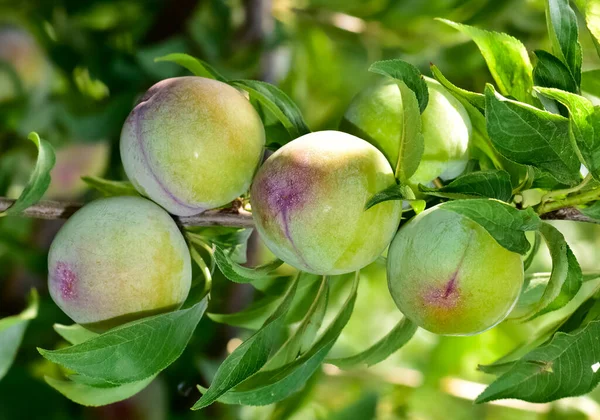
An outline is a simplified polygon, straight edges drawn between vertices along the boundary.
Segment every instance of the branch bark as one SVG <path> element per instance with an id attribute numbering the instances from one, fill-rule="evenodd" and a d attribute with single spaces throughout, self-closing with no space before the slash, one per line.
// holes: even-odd
<path id="1" fill-rule="evenodd" d="M 174 216 L 175 221 L 182 226 L 219 226 L 248 228 L 254 226 L 253 220 L 251 214 L 240 207 L 238 203 L 234 203 L 232 207 L 214 210 L 210 210 L 197 215 L 186 217 L 182 217 Z M 25 217 L 50 220 L 57 219 L 67 219 L 84 205 L 82 203 L 47 201 L 41 201 L 25 210 L 21 215 Z M 15 200 L 0 197 L 0 212 L 6 210 L 13 204 Z"/>
<path id="2" fill-rule="evenodd" d="M 546 213 L 545 213 L 540 216 L 542 219 L 549 220 L 564 220 L 582 222 L 600 224 L 600 220 L 591 218 L 583 214 L 581 211 L 574 207 L 566 207 Z"/>

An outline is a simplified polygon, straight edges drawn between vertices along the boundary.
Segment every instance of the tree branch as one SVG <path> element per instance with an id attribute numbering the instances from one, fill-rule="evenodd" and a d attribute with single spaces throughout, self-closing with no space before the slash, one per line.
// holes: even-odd
<path id="1" fill-rule="evenodd" d="M 228 208 L 207 211 L 197 215 L 186 217 L 173 216 L 176 222 L 182 226 L 214 226 L 237 227 L 247 228 L 254 226 L 251 214 L 243 209 L 236 201 L 234 205 Z M 47 201 L 41 201 L 27 209 L 20 215 L 25 217 L 50 220 L 55 219 L 67 219 L 83 206 L 82 203 Z M 0 212 L 4 211 L 10 207 L 15 201 L 10 199 L 0 197 Z"/>
<path id="2" fill-rule="evenodd" d="M 564 220 L 582 222 L 600 224 L 600 220 L 591 218 L 585 215 L 578 209 L 574 207 L 565 207 L 560 209 L 545 213 L 540 216 L 542 219 L 549 220 Z"/>

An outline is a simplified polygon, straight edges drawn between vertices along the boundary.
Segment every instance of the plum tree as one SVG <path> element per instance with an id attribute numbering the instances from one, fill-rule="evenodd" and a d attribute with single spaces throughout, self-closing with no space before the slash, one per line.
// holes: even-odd
<path id="1" fill-rule="evenodd" d="M 364 211 L 365 204 L 374 194 L 394 184 L 393 171 L 383 154 L 367 142 L 352 135 L 335 131 L 322 131 L 305 135 L 282 147 L 265 162 L 257 174 L 251 189 L 251 200 L 253 215 L 258 231 L 269 249 L 282 260 L 299 269 L 316 274 L 339 274 L 357 270 L 372 262 L 389 244 L 399 224 L 401 213 L 401 202 L 385 202 Z"/>
<path id="2" fill-rule="evenodd" d="M 520 255 L 507 250 L 497 243 L 482 226 L 459 214 L 436 206 L 418 215 L 401 228 L 393 240 L 388 253 L 388 286 L 397 306 L 407 317 L 420 326 L 434 333 L 453 335 L 467 335 L 479 333 L 492 327 L 504 319 L 515 304 L 523 283 L 523 265 Z"/>
<path id="3" fill-rule="evenodd" d="M 421 117 L 421 126 L 424 142 L 424 150 L 421 162 L 411 179 L 411 183 L 427 184 L 439 177 L 445 180 L 455 178 L 463 172 L 468 160 L 468 146 L 472 128 L 468 114 L 460 102 L 449 93 L 436 81 L 425 77 L 429 92 L 429 102 Z M 394 168 L 398 159 L 399 143 L 403 129 L 402 113 L 404 112 L 400 90 L 396 82 L 388 80 L 365 89 L 355 97 L 347 110 L 340 125 L 342 130 L 365 139 L 382 151 Z"/>
<path id="4" fill-rule="evenodd" d="M 260 117 L 243 94 L 231 86 L 215 80 L 198 77 L 181 77 L 164 80 L 151 87 L 127 118 L 121 133 L 120 151 L 126 173 L 139 192 L 161 205 L 172 214 L 183 216 L 193 215 L 205 210 L 225 205 L 246 191 L 261 160 L 265 141 L 265 133 Z"/>
<path id="5" fill-rule="evenodd" d="M 31 34 L 19 27 L 11 25 L 0 26 L 0 63 L 8 67 L 0 67 L 0 102 L 12 99 L 18 94 L 17 85 L 21 84 L 24 90 L 37 96 L 43 96 L 47 90 L 49 82 L 50 67 L 42 50 Z M 15 75 L 19 80 L 14 79 Z"/>
<path id="6" fill-rule="evenodd" d="M 69 219 L 56 236 L 50 248 L 48 261 L 49 277 L 48 283 L 51 296 L 56 303 L 70 318 L 92 330 L 103 330 L 137 318 L 178 308 L 187 297 L 191 283 L 191 259 L 183 236 L 169 214 L 155 204 L 143 198 L 122 196 L 97 200 L 85 206 Z"/>

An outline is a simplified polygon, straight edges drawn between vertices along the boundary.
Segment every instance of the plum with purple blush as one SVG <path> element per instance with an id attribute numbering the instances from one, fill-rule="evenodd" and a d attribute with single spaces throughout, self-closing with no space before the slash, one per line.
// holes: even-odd
<path id="1" fill-rule="evenodd" d="M 399 224 L 401 213 L 401 203 L 397 201 L 384 202 L 365 211 L 365 204 L 375 194 L 395 183 L 393 172 L 384 155 L 367 142 L 352 135 L 335 131 L 322 131 L 305 135 L 284 146 L 267 159 L 255 177 L 251 191 L 252 212 L 258 232 L 269 249 L 279 258 L 298 269 L 315 274 L 340 274 L 358 270 L 375 260 L 389 244 Z"/>
<path id="2" fill-rule="evenodd" d="M 521 290 L 524 276 L 521 256 L 502 247 L 482 226 L 462 215 L 436 206 L 418 215 L 400 229 L 393 240 L 388 253 L 388 285 L 393 298 L 402 313 L 422 328 L 438 334 L 451 335 L 471 335 L 485 331 L 503 320 L 514 306 Z"/>
<path id="3" fill-rule="evenodd" d="M 49 276 L 48 283 L 50 294 L 57 305 L 74 321 L 94 331 L 102 331 L 138 318 L 179 308 L 187 297 L 191 284 L 191 261 L 185 240 L 174 220 L 160 207 L 148 200 L 138 197 L 113 197 L 92 202 L 75 213 L 58 232 L 50 248 L 48 264 Z"/>

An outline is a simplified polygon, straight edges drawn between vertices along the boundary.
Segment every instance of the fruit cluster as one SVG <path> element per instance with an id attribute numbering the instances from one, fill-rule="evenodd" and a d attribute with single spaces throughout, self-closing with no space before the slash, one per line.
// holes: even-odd
<path id="1" fill-rule="evenodd" d="M 440 334 L 472 334 L 488 329 L 503 319 L 515 303 L 524 277 L 521 257 L 501 247 L 481 226 L 458 214 L 434 207 L 420 214 L 398 230 L 403 210 L 401 201 L 386 201 L 365 210 L 365 204 L 377 193 L 396 184 L 399 139 L 406 123 L 399 84 L 392 80 L 362 91 L 352 102 L 340 126 L 342 131 L 325 131 L 306 134 L 286 144 L 264 161 L 265 133 L 260 117 L 244 94 L 224 82 L 198 77 L 181 77 L 161 81 L 148 90 L 126 120 L 121 135 L 120 150 L 125 172 L 142 197 L 115 197 L 92 202 L 74 215 L 56 236 L 49 253 L 49 288 L 54 301 L 76 322 L 99 332 L 129 320 L 181 307 L 188 294 L 191 281 L 191 262 L 185 239 L 170 214 L 184 217 L 226 205 L 250 189 L 250 202 L 256 227 L 263 241 L 278 258 L 300 270 L 326 276 L 356 271 L 376 260 L 388 248 L 388 280 L 390 292 L 403 314 L 422 327 Z M 437 178 L 452 179 L 464 171 L 467 162 L 471 124 L 464 107 L 435 81 L 427 79 L 430 100 L 420 120 L 424 141 L 423 157 L 410 183 L 429 184 Z"/>

